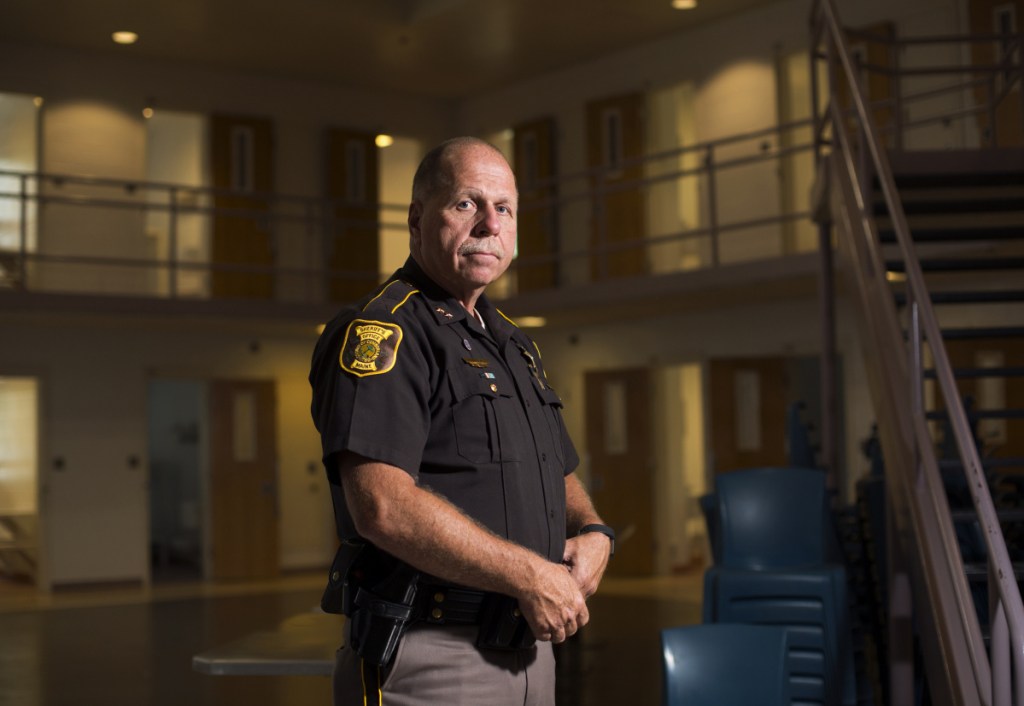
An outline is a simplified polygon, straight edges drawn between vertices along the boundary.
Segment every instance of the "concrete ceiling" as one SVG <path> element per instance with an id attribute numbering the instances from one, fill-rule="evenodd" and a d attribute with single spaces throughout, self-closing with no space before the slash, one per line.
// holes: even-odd
<path id="1" fill-rule="evenodd" d="M 284 3 L 272 0 L 17 0 L 3 3 L 0 40 L 120 54 L 126 58 L 145 57 L 205 67 L 290 78 L 325 81 L 338 85 L 441 98 L 458 98 L 583 62 L 769 3 L 774 0 L 702 0 L 697 10 L 675 11 L 668 0 L 297 0 Z M 141 38 L 134 46 L 117 46 L 110 39 L 114 30 L 134 30 Z"/>

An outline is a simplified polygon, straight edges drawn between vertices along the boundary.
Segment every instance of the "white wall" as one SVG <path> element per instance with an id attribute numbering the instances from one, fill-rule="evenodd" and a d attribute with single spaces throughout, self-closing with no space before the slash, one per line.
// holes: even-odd
<path id="1" fill-rule="evenodd" d="M 329 496 L 320 460 L 320 443 L 309 416 L 308 366 L 316 332 L 254 333 L 221 324 L 177 324 L 141 319 L 97 319 L 77 321 L 5 321 L 4 346 L 0 351 L 0 370 L 19 366 L 20 361 L 33 360 L 39 370 L 44 397 L 45 450 L 40 473 L 42 504 L 40 509 L 47 531 L 46 559 L 53 584 L 116 580 L 144 580 L 148 574 L 148 520 L 146 393 L 148 380 L 157 376 L 207 380 L 215 377 L 277 380 L 281 564 L 283 568 L 325 565 L 333 548 L 333 525 Z"/>

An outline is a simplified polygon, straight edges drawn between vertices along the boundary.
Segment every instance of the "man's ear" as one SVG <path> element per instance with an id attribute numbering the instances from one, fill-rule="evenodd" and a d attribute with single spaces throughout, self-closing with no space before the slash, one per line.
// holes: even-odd
<path id="1" fill-rule="evenodd" d="M 422 204 L 418 201 L 414 201 L 410 203 L 407 221 L 410 235 L 411 243 L 418 244 L 421 236 L 420 223 L 423 211 Z"/>

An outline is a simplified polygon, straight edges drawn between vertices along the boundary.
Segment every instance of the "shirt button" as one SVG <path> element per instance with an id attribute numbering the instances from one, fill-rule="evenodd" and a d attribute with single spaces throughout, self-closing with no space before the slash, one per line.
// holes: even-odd
<path id="1" fill-rule="evenodd" d="M 542 461 L 546 461 L 547 460 L 546 453 L 542 453 L 541 457 Z"/>

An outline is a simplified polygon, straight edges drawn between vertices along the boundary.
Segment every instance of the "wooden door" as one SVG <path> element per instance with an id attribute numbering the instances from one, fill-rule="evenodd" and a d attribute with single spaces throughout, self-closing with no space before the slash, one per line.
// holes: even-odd
<path id="1" fill-rule="evenodd" d="M 514 155 L 513 166 L 519 189 L 517 287 L 519 292 L 556 288 L 559 279 L 557 260 L 553 259 L 559 253 L 559 231 L 558 210 L 555 203 L 558 191 L 553 179 L 557 173 L 555 127 L 554 119 L 546 118 L 514 127 Z"/>
<path id="2" fill-rule="evenodd" d="M 278 573 L 277 453 L 275 413 L 276 401 L 274 383 L 269 381 L 247 380 L 215 380 L 209 386 L 210 485 L 212 570 L 213 579 L 249 579 L 275 577 Z"/>
<path id="3" fill-rule="evenodd" d="M 271 298 L 273 294 L 273 276 L 274 256 L 269 195 L 273 190 L 273 129 L 270 120 L 249 117 L 214 115 L 211 119 L 211 156 L 215 214 L 213 218 L 211 292 L 215 298 Z"/>
<path id="4" fill-rule="evenodd" d="M 609 98 L 587 104 L 587 128 L 588 166 L 597 171 L 591 181 L 594 201 L 594 216 L 591 239 L 594 254 L 592 258 L 591 275 L 594 281 L 619 277 L 646 274 L 644 195 L 638 183 L 643 177 L 643 167 L 637 160 L 644 153 L 644 96 L 638 93 Z"/>
<path id="5" fill-rule="evenodd" d="M 784 358 L 713 359 L 709 365 L 709 423 L 712 457 L 711 465 L 715 473 L 747 468 L 787 465 L 785 420 L 788 401 L 786 366 Z"/>
<path id="6" fill-rule="evenodd" d="M 651 414 L 651 376 L 647 369 L 622 369 L 586 373 L 585 380 L 587 454 L 590 460 L 591 492 L 595 505 L 605 521 L 616 530 L 618 537 L 615 560 L 609 564 L 608 573 L 623 575 L 646 575 L 654 572 L 654 465 Z"/>
<path id="7" fill-rule="evenodd" d="M 1024 118 L 1022 118 L 1021 83 L 1023 79 L 1018 72 L 1014 86 L 996 106 L 994 125 L 987 109 L 977 115 L 983 145 L 1003 147 L 1024 145 Z M 1024 0 L 969 0 L 969 17 L 971 34 L 988 35 L 1010 35 L 1019 32 L 1024 16 Z M 974 89 L 975 99 L 981 106 L 987 106 L 990 99 L 990 89 L 998 94 L 1003 92 L 1010 78 L 1009 71 L 1020 70 L 1022 58 L 1019 47 L 1010 62 L 1011 66 L 1007 74 L 978 73 L 975 78 L 982 82 Z M 994 65 L 1002 61 L 1007 44 L 1002 41 L 976 42 L 971 44 L 971 60 L 976 65 Z"/>
<path id="8" fill-rule="evenodd" d="M 380 281 L 378 237 L 378 167 L 377 150 L 374 134 L 332 128 L 327 131 L 326 140 L 327 163 L 325 189 L 326 195 L 335 205 L 333 211 L 334 219 L 328 240 L 329 280 L 327 290 L 332 301 L 351 301 L 359 298 L 373 289 Z"/>

